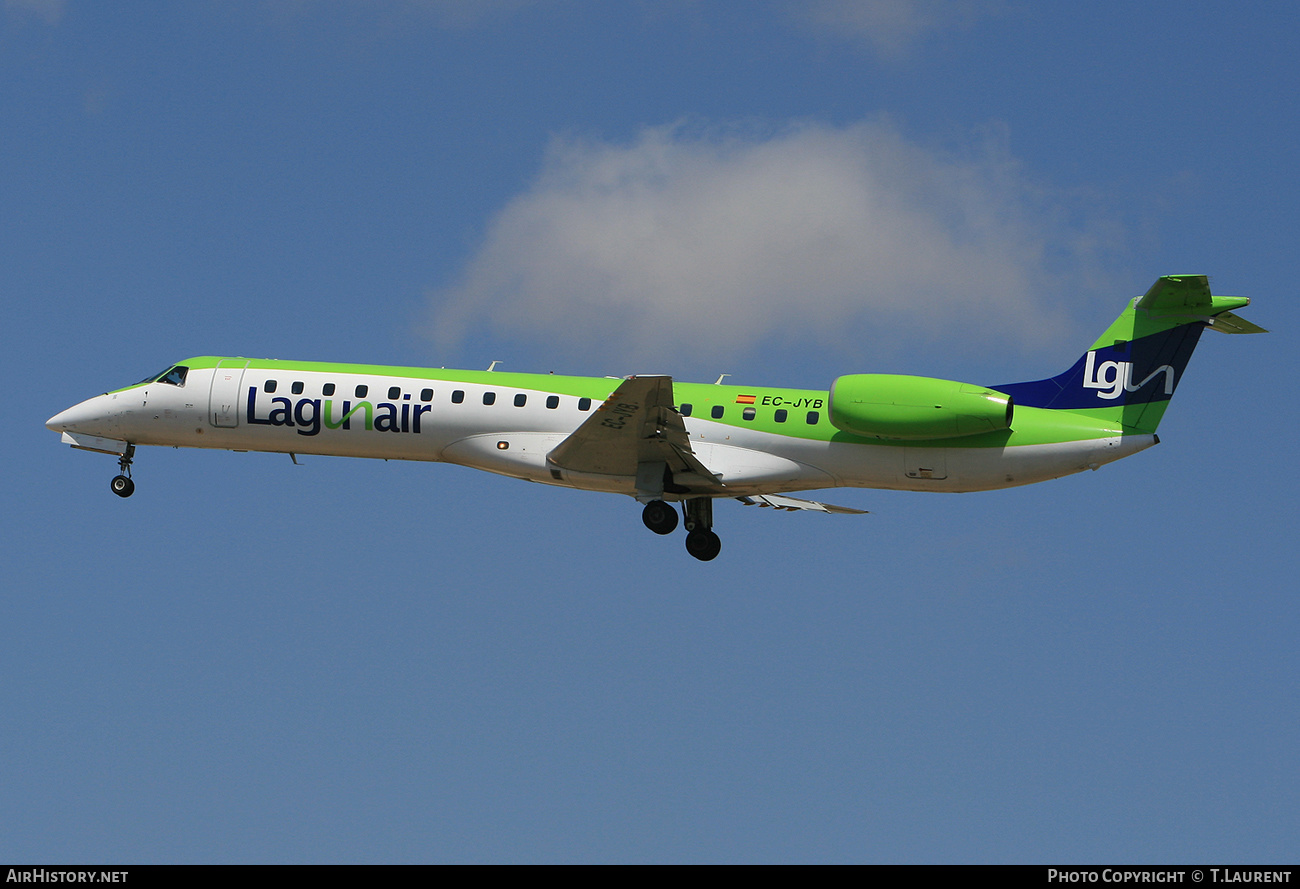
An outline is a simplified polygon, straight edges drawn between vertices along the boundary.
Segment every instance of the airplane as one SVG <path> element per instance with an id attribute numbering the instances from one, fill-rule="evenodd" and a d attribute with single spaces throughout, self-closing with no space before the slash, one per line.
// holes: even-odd
<path id="1" fill-rule="evenodd" d="M 791 492 L 841 487 L 956 492 L 1009 488 L 1094 469 L 1157 444 L 1156 429 L 1204 329 L 1238 334 L 1267 332 L 1233 313 L 1250 299 L 1211 295 L 1206 275 L 1161 276 L 1145 295 L 1136 298 L 1067 371 L 1043 380 L 988 386 L 925 377 L 870 373 L 839 376 L 828 391 L 675 382 L 671 376 L 585 377 L 495 371 L 453 370 L 205 356 L 188 359 L 133 385 L 90 398 L 50 418 L 45 424 L 73 448 L 116 455 L 120 471 L 110 489 L 124 499 L 135 491 L 130 469 L 137 445 L 288 453 L 295 463 L 300 454 L 448 462 L 530 481 L 635 497 L 647 528 L 663 536 L 676 530 L 680 505 L 688 554 L 704 562 L 716 558 L 722 545 L 713 528 L 713 500 L 730 497 L 748 505 L 845 514 L 865 511 L 787 496 Z"/>

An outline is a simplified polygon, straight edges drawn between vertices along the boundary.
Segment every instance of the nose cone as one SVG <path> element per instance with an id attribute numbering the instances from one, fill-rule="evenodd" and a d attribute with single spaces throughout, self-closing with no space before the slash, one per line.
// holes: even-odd
<path id="1" fill-rule="evenodd" d="M 61 432 L 67 428 L 68 424 L 68 417 L 71 412 L 70 410 L 66 410 L 53 416 L 45 422 L 46 427 L 52 431 Z"/>
<path id="2" fill-rule="evenodd" d="M 112 417 L 103 396 L 99 396 L 82 402 L 55 415 L 45 422 L 46 428 L 56 432 L 81 432 L 91 434 L 102 434 L 106 429 Z"/>

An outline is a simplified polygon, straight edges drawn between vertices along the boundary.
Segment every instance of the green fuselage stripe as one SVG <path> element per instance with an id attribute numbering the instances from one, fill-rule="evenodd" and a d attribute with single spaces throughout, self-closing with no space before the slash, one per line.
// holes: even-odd
<path id="1" fill-rule="evenodd" d="M 691 419 L 806 440 L 896 447 L 904 442 L 866 437 L 841 431 L 830 420 L 829 391 L 674 382 L 674 397 L 679 407 L 689 405 Z M 254 385 L 259 385 L 258 372 L 279 380 L 296 373 L 340 377 L 335 383 L 342 386 L 345 375 L 376 386 L 375 378 L 408 379 L 433 387 L 435 402 L 448 398 L 447 387 L 459 384 L 504 392 L 507 403 L 511 392 L 552 394 L 591 399 L 597 405 L 615 390 L 621 380 L 615 378 L 317 362 L 201 356 L 181 362 L 193 371 L 223 366 L 242 368 L 245 360 Z M 1124 435 L 1121 407 L 1069 412 L 1017 407 L 1011 429 L 963 437 L 905 442 L 910 447 L 996 448 L 1079 441 Z M 327 425 L 334 426 L 342 418 L 329 417 Z M 722 416 L 713 416 L 718 407 Z"/>

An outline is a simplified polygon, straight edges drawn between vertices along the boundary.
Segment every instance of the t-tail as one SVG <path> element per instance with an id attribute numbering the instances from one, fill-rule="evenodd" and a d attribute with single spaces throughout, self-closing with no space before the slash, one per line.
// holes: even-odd
<path id="1" fill-rule="evenodd" d="M 1069 370 L 1049 379 L 989 387 L 1010 395 L 1018 406 L 1071 411 L 1121 423 L 1125 430 L 1140 434 L 1154 434 L 1203 331 L 1207 328 L 1227 333 L 1261 333 L 1267 331 L 1235 315 L 1232 311 L 1250 304 L 1247 297 L 1212 296 L 1206 275 L 1179 275 L 1160 277 L 1144 296 L 1133 299 L 1124 311 Z"/>

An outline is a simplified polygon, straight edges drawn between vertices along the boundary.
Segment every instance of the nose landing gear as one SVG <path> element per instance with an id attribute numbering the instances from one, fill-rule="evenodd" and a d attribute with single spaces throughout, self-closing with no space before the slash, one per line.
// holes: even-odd
<path id="1" fill-rule="evenodd" d="M 119 458 L 119 466 L 121 473 L 113 478 L 110 484 L 112 492 L 122 498 L 130 497 L 134 492 L 135 486 L 130 476 L 130 469 L 134 452 L 134 445 L 128 444 L 125 451 Z"/>

